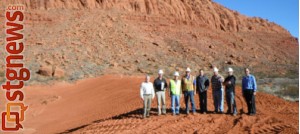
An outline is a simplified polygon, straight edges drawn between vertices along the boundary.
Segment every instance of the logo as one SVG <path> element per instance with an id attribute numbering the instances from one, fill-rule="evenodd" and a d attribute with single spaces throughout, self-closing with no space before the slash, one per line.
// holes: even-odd
<path id="1" fill-rule="evenodd" d="M 7 100 L 6 105 L 6 111 L 2 111 L 2 131 L 17 131 L 21 128 L 23 128 L 22 122 L 25 120 L 25 111 L 29 108 L 24 103 L 24 91 L 21 89 L 24 87 L 24 83 L 30 79 L 30 71 L 24 67 L 24 56 L 22 53 L 25 49 L 23 32 L 24 34 L 24 15 L 25 5 L 8 5 L 5 12 L 5 31 L 6 35 L 5 40 L 5 49 L 7 53 L 5 61 L 6 61 L 6 66 L 5 74 L 6 80 L 4 84 L 2 84 L 2 89 L 4 90 L 6 99 Z"/>

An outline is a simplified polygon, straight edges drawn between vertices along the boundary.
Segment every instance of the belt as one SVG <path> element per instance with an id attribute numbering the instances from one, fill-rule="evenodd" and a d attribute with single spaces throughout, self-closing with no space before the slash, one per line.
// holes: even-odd
<path id="1" fill-rule="evenodd" d="M 153 94 L 142 94 L 148 96 Z"/>

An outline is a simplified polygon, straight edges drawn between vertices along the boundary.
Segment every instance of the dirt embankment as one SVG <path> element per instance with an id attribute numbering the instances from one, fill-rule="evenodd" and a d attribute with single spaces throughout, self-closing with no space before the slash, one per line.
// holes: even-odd
<path id="1" fill-rule="evenodd" d="M 26 119 L 24 133 L 61 133 L 65 132 L 82 133 L 145 133 L 149 132 L 162 133 L 176 133 L 180 132 L 187 133 L 267 133 L 298 133 L 299 127 L 298 112 L 298 102 L 289 102 L 274 96 L 263 93 L 258 93 L 256 101 L 257 107 L 257 116 L 249 116 L 244 113 L 247 112 L 246 105 L 242 97 L 240 88 L 236 88 L 236 99 L 238 111 L 238 116 L 234 116 L 223 114 L 215 114 L 209 113 L 205 115 L 201 114 L 191 115 L 187 116 L 183 114 L 176 116 L 172 116 L 169 111 L 166 116 L 156 116 L 156 101 L 152 104 L 151 118 L 147 119 L 141 119 L 142 106 L 142 102 L 139 96 L 139 85 L 144 79 L 143 77 L 123 76 L 101 76 L 103 77 L 82 80 L 74 84 L 65 84 L 63 83 L 52 86 L 34 86 L 25 88 L 25 102 L 29 105 L 29 109 L 26 113 Z M 208 110 L 212 111 L 213 107 L 211 91 L 208 91 Z M 170 108 L 170 98 L 167 96 L 167 107 Z M 199 110 L 198 96 L 195 96 L 197 108 Z M 181 99 L 181 107 L 184 108 L 183 99 Z M 225 110 L 227 109 L 225 104 Z"/>

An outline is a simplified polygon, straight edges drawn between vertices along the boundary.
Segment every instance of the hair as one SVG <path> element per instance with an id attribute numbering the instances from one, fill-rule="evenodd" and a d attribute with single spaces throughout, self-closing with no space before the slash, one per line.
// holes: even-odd
<path id="1" fill-rule="evenodd" d="M 199 69 L 199 73 L 201 71 L 205 71 L 203 69 Z"/>

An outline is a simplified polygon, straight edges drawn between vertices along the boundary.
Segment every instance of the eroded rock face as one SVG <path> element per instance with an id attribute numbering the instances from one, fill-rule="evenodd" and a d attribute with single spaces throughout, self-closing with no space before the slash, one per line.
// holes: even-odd
<path id="1" fill-rule="evenodd" d="M 250 31 L 279 32 L 288 34 L 288 31 L 287 31 L 278 25 L 271 23 L 266 20 L 259 18 L 249 18 L 236 12 L 226 8 L 220 5 L 209 0 L 66 0 L 62 1 L 58 0 L 29 0 L 25 1 L 21 0 L 10 0 L 12 1 L 2 3 L 2 7 L 6 3 L 22 3 L 26 5 L 29 9 L 48 10 L 55 9 L 115 9 L 124 11 L 129 12 L 133 12 L 140 13 L 140 15 L 151 15 L 171 18 L 175 19 L 177 23 L 182 23 L 199 26 L 206 25 L 210 27 L 225 31 Z"/>

